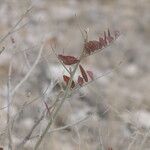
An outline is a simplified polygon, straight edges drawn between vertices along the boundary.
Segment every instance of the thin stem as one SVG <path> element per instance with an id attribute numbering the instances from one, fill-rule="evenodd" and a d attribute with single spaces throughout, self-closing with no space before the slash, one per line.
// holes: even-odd
<path id="1" fill-rule="evenodd" d="M 34 150 L 37 150 L 38 148 L 45 136 L 53 122 L 56 118 L 58 113 L 61 108 L 63 104 L 67 98 L 70 91 L 71 86 L 73 78 L 75 74 L 80 62 L 84 55 L 84 50 L 85 52 L 84 48 L 81 54 L 79 60 L 81 60 L 76 63 L 78 64 L 76 64 L 74 69 L 72 73 L 71 71 L 71 76 L 66 88 L 64 95 L 60 103 L 56 109 L 54 113 L 51 117 L 45 129 L 42 134 L 39 138 L 35 145 Z M 59 97 L 58 95 L 56 99 L 59 99 Z M 85 40 L 86 42 L 87 37 Z"/>
<path id="2" fill-rule="evenodd" d="M 0 39 L 0 43 L 2 43 L 7 37 L 13 33 L 16 28 L 24 18 L 32 8 L 32 7 L 31 5 L 21 17 L 15 25 L 11 28 L 9 32 Z"/>
<path id="3" fill-rule="evenodd" d="M 32 134 L 35 129 L 40 123 L 43 119 L 45 115 L 44 116 L 45 112 L 45 110 L 40 117 L 35 123 L 32 127 L 27 135 L 23 140 L 17 147 L 17 149 L 22 149 L 23 147 L 30 138 Z"/>
<path id="4" fill-rule="evenodd" d="M 11 132 L 11 128 L 10 121 L 11 123 L 10 119 L 11 121 L 10 116 L 10 106 L 12 105 L 9 105 L 7 111 L 7 121 L 8 135 L 8 142 L 9 142 L 8 146 L 8 150 L 12 150 L 12 139 Z M 11 93 L 10 95 L 11 81 L 10 83 L 11 79 L 11 75 L 12 67 L 12 63 L 10 63 L 8 76 L 7 89 L 7 102 L 8 104 L 11 103 Z"/>
<path id="5" fill-rule="evenodd" d="M 41 48 L 35 62 L 34 63 L 32 67 L 31 67 L 29 71 L 25 76 L 16 86 L 12 91 L 11 94 L 13 95 L 20 87 L 24 82 L 28 79 L 32 72 L 35 68 L 38 63 L 42 53 L 44 47 L 44 43 L 41 47 Z"/>
<path id="6" fill-rule="evenodd" d="M 92 115 L 93 114 L 89 115 L 84 118 L 72 123 L 66 125 L 59 128 L 54 129 L 49 131 L 48 134 L 49 134 L 63 130 L 67 129 L 68 128 L 79 124 L 82 123 L 87 120 L 92 116 Z M 41 135 L 36 135 L 32 137 L 29 139 L 33 139 L 38 137 Z"/>

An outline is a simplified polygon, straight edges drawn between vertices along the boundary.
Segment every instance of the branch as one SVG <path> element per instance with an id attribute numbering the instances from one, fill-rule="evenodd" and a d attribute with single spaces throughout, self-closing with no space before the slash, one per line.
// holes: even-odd
<path id="1" fill-rule="evenodd" d="M 9 32 L 0 39 L 0 43 L 2 43 L 7 37 L 13 33 L 16 28 L 24 18 L 33 7 L 31 5 L 21 17 L 18 21 L 9 31 Z"/>
<path id="2" fill-rule="evenodd" d="M 86 116 L 86 117 L 79 120 L 75 122 L 64 126 L 59 128 L 54 129 L 48 132 L 48 134 L 49 134 L 63 130 L 67 129 L 68 128 L 79 124 L 85 121 L 91 117 L 92 115 L 93 114 Z M 38 137 L 41 135 L 36 135 L 32 137 L 29 139 L 33 139 Z"/>
<path id="3" fill-rule="evenodd" d="M 37 150 L 38 148 L 45 136 L 52 124 L 55 119 L 56 119 L 57 115 L 63 104 L 67 98 L 70 91 L 71 86 L 73 79 L 74 76 L 76 72 L 78 67 L 81 60 L 84 56 L 84 52 L 85 50 L 84 47 L 79 58 L 79 60 L 75 66 L 73 70 L 73 72 L 71 72 L 71 76 L 66 88 L 64 92 L 64 95 L 60 103 L 56 109 L 54 113 L 51 117 L 45 129 L 42 134 L 39 138 L 35 145 L 34 150 Z M 85 42 L 87 41 L 87 37 L 85 37 Z M 59 99 L 59 95 L 58 97 L 57 95 L 56 100 Z"/>
<path id="4" fill-rule="evenodd" d="M 8 146 L 8 150 L 12 150 L 12 138 L 11 134 L 12 136 L 11 131 L 11 126 L 10 121 L 11 123 L 10 118 L 10 106 L 12 105 L 9 105 L 11 102 L 11 97 L 10 93 L 11 83 L 10 84 L 11 78 L 12 64 L 13 63 L 10 63 L 8 76 L 7 89 L 7 100 L 8 106 L 7 113 L 7 124 L 8 138 L 8 142 L 9 142 Z"/>
<path id="5" fill-rule="evenodd" d="M 41 48 L 37 57 L 37 58 L 32 66 L 29 71 L 25 76 L 16 86 L 11 92 L 11 95 L 13 95 L 20 87 L 29 77 L 35 68 L 38 63 L 42 53 L 44 47 L 44 43 L 41 47 Z"/>
<path id="6" fill-rule="evenodd" d="M 43 119 L 45 115 L 44 116 L 45 110 L 40 117 L 35 123 L 32 127 L 27 135 L 23 140 L 17 147 L 17 149 L 22 149 L 23 147 L 30 138 L 34 130 L 40 123 Z"/>

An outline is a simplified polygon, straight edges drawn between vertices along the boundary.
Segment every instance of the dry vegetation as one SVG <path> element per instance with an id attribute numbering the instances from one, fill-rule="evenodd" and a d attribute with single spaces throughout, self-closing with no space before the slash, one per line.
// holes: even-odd
<path id="1" fill-rule="evenodd" d="M 86 58 L 82 62 L 83 66 L 88 70 L 92 70 L 94 75 L 102 77 L 76 91 L 70 98 L 66 99 L 56 118 L 41 144 L 39 149 L 45 150 L 49 149 L 58 150 L 112 150 L 150 150 L 150 99 L 150 84 L 150 69 L 149 60 L 150 54 L 149 50 L 150 46 L 149 42 L 150 36 L 150 5 L 149 0 L 138 0 L 134 1 L 128 0 L 65 0 L 58 0 L 54 1 L 44 0 L 32 0 L 32 4 L 30 0 L 0 0 L 0 62 L 0 147 L 12 150 L 21 149 L 26 150 L 33 149 L 39 137 L 37 136 L 42 134 L 50 119 L 49 110 L 48 112 L 46 106 L 58 106 L 53 102 L 57 96 L 62 84 L 62 75 L 65 74 L 65 70 L 58 60 L 53 51 L 51 45 L 53 45 L 55 52 L 68 55 L 79 56 L 84 42 L 84 38 L 81 34 L 81 30 L 89 30 L 88 35 L 90 40 L 96 39 L 105 31 L 109 28 L 118 30 L 122 33 L 118 40 L 103 51 L 92 55 Z M 44 48 L 42 47 L 44 41 Z"/>

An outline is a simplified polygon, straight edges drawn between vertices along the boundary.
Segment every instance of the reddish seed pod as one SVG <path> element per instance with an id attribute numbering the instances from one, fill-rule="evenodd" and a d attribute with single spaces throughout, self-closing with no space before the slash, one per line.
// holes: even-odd
<path id="1" fill-rule="evenodd" d="M 82 77 L 80 76 L 78 76 L 78 83 L 81 87 L 83 85 L 84 81 Z"/>
<path id="2" fill-rule="evenodd" d="M 63 75 L 63 79 L 65 82 L 67 86 L 68 84 L 70 79 L 71 78 L 65 75 Z M 75 83 L 76 82 L 72 81 L 71 86 L 71 88 L 74 88 L 75 87 Z"/>
<path id="3" fill-rule="evenodd" d="M 88 83 L 88 78 L 86 72 L 80 64 L 79 66 L 81 73 L 82 76 L 86 83 L 87 81 Z"/>
<path id="4" fill-rule="evenodd" d="M 77 57 L 71 56 L 66 56 L 59 54 L 58 57 L 65 65 L 70 65 L 75 64 L 80 60 L 76 58 Z"/>

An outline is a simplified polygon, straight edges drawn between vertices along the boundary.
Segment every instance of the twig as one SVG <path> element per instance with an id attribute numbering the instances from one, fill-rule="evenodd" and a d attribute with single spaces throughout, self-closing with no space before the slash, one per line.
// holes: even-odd
<path id="1" fill-rule="evenodd" d="M 51 45 L 51 48 L 56 57 L 59 61 L 61 64 L 70 75 L 70 72 L 67 68 L 59 58 L 53 47 Z"/>
<path id="2" fill-rule="evenodd" d="M 138 130 L 135 134 L 135 136 L 132 141 L 128 146 L 127 150 L 131 150 L 133 145 L 134 145 L 137 139 L 138 135 Z"/>
<path id="3" fill-rule="evenodd" d="M 10 116 L 10 106 L 9 104 L 7 111 L 7 122 L 8 136 L 8 143 L 9 141 L 8 148 L 10 150 L 12 150 L 12 141 L 11 132 L 11 128 L 10 121 L 11 123 L 10 119 L 11 121 Z M 11 103 L 11 96 L 10 92 L 11 86 L 11 75 L 12 67 L 12 63 L 10 63 L 8 76 L 7 89 L 7 102 L 8 104 Z"/>
<path id="4" fill-rule="evenodd" d="M 27 56 L 27 54 L 24 50 L 23 53 L 25 60 L 26 64 L 29 70 L 31 67 L 31 66 Z"/>
<path id="5" fill-rule="evenodd" d="M 48 134 L 49 134 L 63 130 L 64 130 L 70 127 L 75 126 L 85 121 L 91 117 L 92 115 L 93 114 L 89 115 L 84 118 L 77 121 L 73 123 L 71 123 L 62 127 L 54 129 L 49 131 Z M 32 137 L 29 139 L 33 139 L 38 137 L 41 135 L 36 135 Z"/>
<path id="6" fill-rule="evenodd" d="M 25 76 L 16 86 L 11 92 L 12 95 L 14 95 L 14 94 L 18 89 L 18 87 L 19 89 L 21 85 L 28 79 L 32 72 L 35 68 L 38 63 L 42 53 L 44 46 L 44 45 L 43 43 L 40 49 L 39 53 L 34 63 L 28 72 Z"/>
<path id="7" fill-rule="evenodd" d="M 43 119 L 45 115 L 45 113 L 47 110 L 47 109 L 43 111 L 41 116 L 32 127 L 27 135 L 24 139 L 17 147 L 17 149 L 19 149 L 23 148 L 23 147 L 26 143 L 27 141 L 31 139 L 31 136 L 33 132 L 35 129 Z M 47 108 L 52 110 L 53 106 L 54 108 L 57 103 L 57 101 L 56 101 L 49 107 L 51 108 Z"/>
<path id="8" fill-rule="evenodd" d="M 99 134 L 99 142 L 101 149 L 102 150 L 104 150 L 104 146 L 102 137 L 101 132 L 99 127 L 98 133 L 99 132 L 98 136 Z"/>
<path id="9" fill-rule="evenodd" d="M 0 56 L 2 53 L 5 49 L 5 47 L 1 47 L 3 48 L 0 50 Z"/>
<path id="10" fill-rule="evenodd" d="M 79 65 L 80 61 L 78 61 L 78 62 L 75 66 L 73 70 L 73 72 L 71 72 L 71 76 L 66 88 L 65 93 L 64 91 L 64 95 L 60 103 L 56 109 L 56 110 L 52 116 L 51 117 L 48 123 L 48 124 L 42 134 L 39 138 L 35 145 L 34 150 L 37 150 L 42 141 L 49 129 L 55 119 L 56 119 L 57 115 L 63 104 L 67 98 L 70 91 L 71 86 L 73 79 L 74 76 Z M 80 56 L 79 60 L 81 60 L 83 58 L 85 49 L 83 47 L 83 50 Z M 85 39 L 85 43 L 87 40 L 87 36 Z M 56 99 L 59 99 L 58 95 Z"/>
<path id="11" fill-rule="evenodd" d="M 40 117 L 35 123 L 32 127 L 27 135 L 23 140 L 17 147 L 17 149 L 22 149 L 23 147 L 30 138 L 32 134 L 35 129 L 43 119 L 45 115 L 45 110 Z"/>
<path id="12" fill-rule="evenodd" d="M 145 143 L 148 138 L 150 133 L 150 129 L 149 128 L 146 134 L 145 134 L 141 143 L 139 147 L 139 150 L 142 150 Z"/>
<path id="13" fill-rule="evenodd" d="M 24 18 L 32 8 L 32 7 L 31 5 L 21 17 L 18 21 L 9 31 L 9 32 L 0 39 L 0 43 L 2 43 L 7 37 L 13 33 L 16 28 Z"/>
<path id="14" fill-rule="evenodd" d="M 24 107 L 22 106 L 26 107 L 30 105 L 31 104 L 36 101 L 43 96 L 44 96 L 48 89 L 50 85 L 49 84 L 45 90 L 44 90 L 42 94 L 34 98 L 29 102 L 28 101 L 24 102 L 24 104 L 20 107 Z M 5 106 L 0 108 L 0 111 L 7 108 L 10 104 L 9 104 Z"/>

